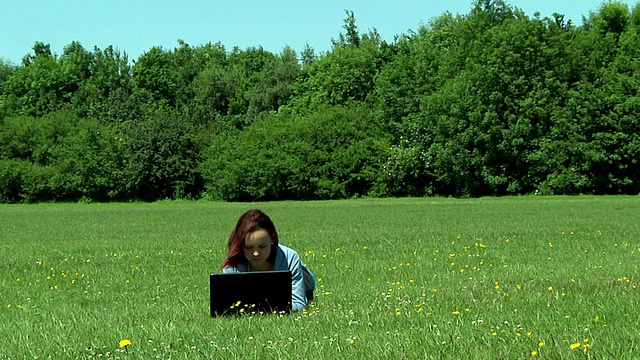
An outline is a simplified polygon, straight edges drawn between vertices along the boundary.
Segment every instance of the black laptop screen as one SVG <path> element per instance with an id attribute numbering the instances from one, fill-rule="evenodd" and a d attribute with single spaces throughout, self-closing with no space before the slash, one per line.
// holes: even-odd
<path id="1" fill-rule="evenodd" d="M 266 271 L 262 272 L 224 273 L 210 275 L 210 308 L 211 316 L 242 314 L 258 314 L 286 312 L 291 312 L 292 290 L 292 277 L 290 271 Z"/>

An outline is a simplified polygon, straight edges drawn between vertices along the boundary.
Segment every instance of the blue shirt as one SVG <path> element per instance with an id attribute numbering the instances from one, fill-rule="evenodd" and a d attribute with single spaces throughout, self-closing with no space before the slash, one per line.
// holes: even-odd
<path id="1" fill-rule="evenodd" d="M 274 270 L 289 270 L 292 275 L 292 309 L 294 312 L 305 308 L 307 304 L 306 291 L 303 279 L 302 267 L 304 266 L 297 252 L 290 248 L 280 244 L 279 243 L 275 259 Z M 222 269 L 223 273 L 248 272 L 248 268 L 247 264 L 239 264 L 236 268 L 228 266 Z M 312 275 L 312 282 L 315 283 L 315 280 Z"/>

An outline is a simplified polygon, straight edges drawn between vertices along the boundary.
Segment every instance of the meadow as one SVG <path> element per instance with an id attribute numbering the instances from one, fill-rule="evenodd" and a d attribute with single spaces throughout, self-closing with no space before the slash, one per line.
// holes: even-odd
<path id="1" fill-rule="evenodd" d="M 248 203 L 172 202 L 113 204 L 0 205 L 0 359 L 216 359 L 220 358 L 301 359 L 365 358 L 370 359 L 636 359 L 640 350 L 640 196 L 575 197 L 529 196 L 473 199 L 420 198 L 412 199 L 365 199 L 341 201 Z M 213 318 L 209 317 L 208 273 L 217 272 L 225 254 L 226 241 L 238 217 L 249 208 L 261 208 L 275 221 L 282 243 L 296 249 L 317 278 L 316 300 L 305 311 L 286 315 L 249 315 Z"/>

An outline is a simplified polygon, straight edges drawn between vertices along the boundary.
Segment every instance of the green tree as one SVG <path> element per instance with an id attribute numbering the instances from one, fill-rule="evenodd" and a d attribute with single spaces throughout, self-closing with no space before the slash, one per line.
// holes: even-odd
<path id="1" fill-rule="evenodd" d="M 622 34 L 626 29 L 630 19 L 629 7 L 625 3 L 618 1 L 608 1 L 603 3 L 597 11 L 590 11 L 589 18 L 587 24 L 589 27 L 593 27 L 597 31 L 604 35 L 609 33 L 615 35 L 616 37 Z"/>
<path id="2" fill-rule="evenodd" d="M 340 33 L 337 40 L 332 39 L 333 47 L 346 46 L 353 46 L 357 47 L 360 46 L 361 38 L 360 34 L 357 27 L 354 12 L 349 10 L 345 10 L 346 16 L 343 20 L 344 24 L 342 26 L 346 33 Z"/>
<path id="3" fill-rule="evenodd" d="M 4 82 L 16 71 L 16 67 L 0 59 L 0 121 L 5 116 L 4 112 L 5 112 L 6 106 L 1 102 L 5 100 L 7 96 L 3 97 L 3 93 L 5 92 L 4 87 Z"/>
<path id="4" fill-rule="evenodd" d="M 168 109 L 159 109 L 154 112 L 132 123 L 130 127 L 126 132 L 126 141 L 129 147 L 124 172 L 127 191 L 130 198 L 147 201 L 167 199 L 197 198 L 202 190 L 202 182 L 197 168 L 199 151 L 194 140 L 188 130 L 188 122 L 175 112 Z"/>
<path id="5" fill-rule="evenodd" d="M 41 42 L 37 40 L 32 48 L 34 54 L 29 54 L 25 55 L 22 59 L 22 65 L 25 67 L 29 66 L 36 58 L 40 57 L 49 58 L 53 56 L 51 51 L 50 44 Z"/>
<path id="6" fill-rule="evenodd" d="M 140 91 L 148 93 L 153 100 L 166 102 L 170 106 L 175 106 L 177 98 L 177 84 L 173 73 L 175 69 L 172 55 L 170 51 L 165 50 L 160 47 L 152 47 L 151 49 L 140 56 L 134 63 L 132 69 L 132 73 L 136 88 L 136 91 Z"/>
<path id="7" fill-rule="evenodd" d="M 237 130 L 217 136 L 205 153 L 201 168 L 206 184 L 207 196 L 211 198 L 238 201 L 298 199 L 331 199 L 366 195 L 372 191 L 377 180 L 380 154 L 387 146 L 386 140 L 379 130 L 371 127 L 371 116 L 367 107 L 360 105 L 346 106 L 323 106 L 315 112 L 307 115 L 283 113 L 259 120 L 241 131 Z"/>
<path id="8" fill-rule="evenodd" d="M 305 67 L 310 64 L 314 62 L 317 58 L 316 53 L 315 55 L 315 50 L 307 43 L 303 49 L 300 54 L 301 62 L 302 66 Z"/>
<path id="9" fill-rule="evenodd" d="M 33 46 L 35 55 L 25 57 L 24 64 L 3 82 L 3 92 L 0 96 L 0 112 L 10 116 L 18 114 L 33 116 L 41 116 L 53 111 L 57 110 L 70 103 L 74 92 L 78 88 L 81 78 L 73 68 L 67 67 L 71 61 L 64 60 L 58 61 L 50 52 L 48 44 L 37 43 Z"/>
<path id="10" fill-rule="evenodd" d="M 280 107 L 286 104 L 292 95 L 294 82 L 300 71 L 300 66 L 297 59 L 295 51 L 289 47 L 285 47 L 280 54 L 268 60 L 264 65 L 260 72 L 259 80 L 255 83 L 253 87 L 247 90 L 247 96 L 249 104 L 247 111 L 249 116 L 257 117 L 268 113 L 277 111 Z"/>
<path id="11" fill-rule="evenodd" d="M 119 51 L 112 46 L 109 46 L 103 50 L 96 47 L 91 55 L 91 61 L 88 67 L 89 77 L 83 82 L 73 98 L 73 106 L 80 116 L 95 118 L 106 124 L 122 122 L 136 116 L 138 110 L 130 104 L 129 98 L 133 89 L 132 76 L 127 54 Z"/>
<path id="12" fill-rule="evenodd" d="M 207 125 L 216 124 L 220 116 L 226 115 L 228 111 L 229 97 L 232 91 L 228 72 L 226 71 L 228 62 L 227 54 L 223 45 L 219 43 L 214 44 L 208 43 L 203 46 L 195 47 L 193 53 L 193 59 L 191 67 L 192 71 L 189 71 L 189 95 L 190 99 L 185 100 L 185 106 L 181 109 L 182 113 L 190 119 L 194 124 L 203 125 Z"/>
<path id="13" fill-rule="evenodd" d="M 341 33 L 338 40 L 333 40 L 333 49 L 313 61 L 306 60 L 305 65 L 296 80 L 293 90 L 293 95 L 287 106 L 288 110 L 296 112 L 304 113 L 324 105 L 346 105 L 353 102 L 365 102 L 374 90 L 374 79 L 385 60 L 385 54 L 380 50 L 388 44 L 380 40 L 379 33 L 374 29 L 365 34 L 358 33 L 353 12 L 347 10 L 347 18 L 344 18 L 346 34 Z"/>
<path id="14" fill-rule="evenodd" d="M 629 20 L 629 24 L 632 29 L 636 31 L 638 31 L 639 28 L 640 30 L 640 3 L 636 3 L 636 5 L 632 8 Z"/>
<path id="15" fill-rule="evenodd" d="M 304 68 L 297 79 L 294 89 L 294 95 L 289 104 L 292 109 L 303 112 L 313 109 L 325 104 L 332 105 L 345 105 L 351 102 L 364 102 L 374 89 L 374 79 L 380 67 L 380 57 L 379 44 L 372 40 L 367 39 L 361 43 L 359 47 L 336 47 L 329 53 Z"/>
<path id="16" fill-rule="evenodd" d="M 265 68 L 275 59 L 275 55 L 265 50 L 261 47 L 250 47 L 245 50 L 241 50 L 235 47 L 229 55 L 229 63 L 228 70 L 234 76 L 233 81 L 235 90 L 229 100 L 229 115 L 242 118 L 241 123 L 247 124 L 251 123 L 252 119 L 249 115 L 250 111 L 253 115 L 261 110 L 255 108 L 258 102 L 251 96 L 256 94 L 251 92 L 261 83 L 265 81 Z"/>
<path id="17" fill-rule="evenodd" d="M 124 193 L 122 173 L 124 150 L 124 142 L 111 127 L 100 125 L 95 119 L 83 119 L 68 111 L 58 111 L 39 118 L 19 116 L 4 119 L 0 132 L 0 189 L 0 202 L 66 201 L 83 199 L 100 201 L 122 200 Z"/>

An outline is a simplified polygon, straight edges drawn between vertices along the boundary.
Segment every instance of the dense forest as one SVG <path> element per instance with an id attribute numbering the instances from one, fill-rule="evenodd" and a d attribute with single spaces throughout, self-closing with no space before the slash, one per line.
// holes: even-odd
<path id="1" fill-rule="evenodd" d="M 0 61 L 0 203 L 23 203 L 49 201 L 152 201 L 166 199 L 211 199 L 233 201 L 336 199 L 359 197 L 440 196 L 469 197 L 532 194 L 636 194 L 640 193 L 640 3 L 631 9 L 623 2 L 607 1 L 576 24 L 555 13 L 552 17 L 531 16 L 501 0 L 474 0 L 469 14 L 445 13 L 388 43 L 375 30 L 359 31 L 354 13 L 349 10 L 329 51 L 318 54 L 308 46 L 299 52 L 286 46 L 279 54 L 256 47 L 226 49 L 220 42 L 193 46 L 180 40 L 174 49 L 153 47 L 133 61 L 114 47 L 87 49 L 77 42 L 68 43 L 61 54 L 52 54 L 50 45 L 37 41 L 19 65 Z"/>

